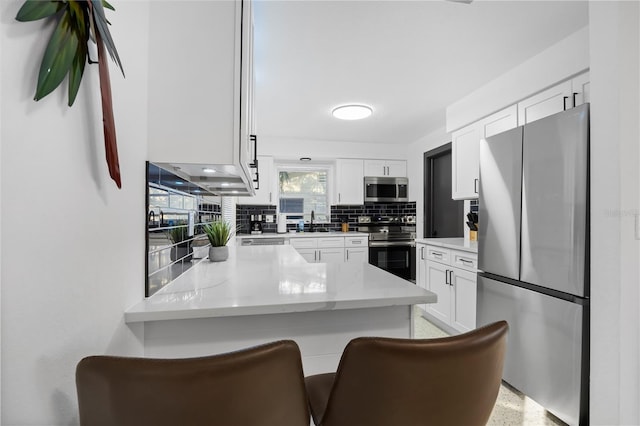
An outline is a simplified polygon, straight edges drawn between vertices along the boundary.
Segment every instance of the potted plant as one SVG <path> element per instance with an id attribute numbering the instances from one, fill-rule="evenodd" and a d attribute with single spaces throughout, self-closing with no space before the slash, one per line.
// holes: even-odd
<path id="1" fill-rule="evenodd" d="M 192 248 L 190 243 L 191 237 L 188 236 L 186 226 L 179 226 L 172 228 L 168 231 L 170 240 L 173 244 L 170 253 L 170 257 L 172 261 L 181 260 L 188 262 L 192 260 Z"/>
<path id="2" fill-rule="evenodd" d="M 209 253 L 209 261 L 225 261 L 228 257 L 228 248 L 226 245 L 231 238 L 233 234 L 232 226 L 228 222 L 220 220 L 216 220 L 209 224 L 205 224 L 203 228 L 210 244 Z"/>

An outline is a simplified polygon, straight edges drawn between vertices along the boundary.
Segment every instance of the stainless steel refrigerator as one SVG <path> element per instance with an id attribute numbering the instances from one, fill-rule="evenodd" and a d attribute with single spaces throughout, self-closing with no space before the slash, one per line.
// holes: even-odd
<path id="1" fill-rule="evenodd" d="M 589 105 L 585 104 L 482 140 L 480 147 L 480 164 L 478 258 L 478 293 L 477 326 L 500 320 L 507 320 L 510 326 L 503 378 L 509 384 L 530 397 L 568 424 L 588 424 L 589 318 Z"/>

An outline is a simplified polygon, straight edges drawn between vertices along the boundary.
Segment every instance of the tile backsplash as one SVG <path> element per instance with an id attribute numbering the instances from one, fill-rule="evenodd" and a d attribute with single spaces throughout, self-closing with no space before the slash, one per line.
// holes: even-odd
<path id="1" fill-rule="evenodd" d="M 317 224 L 316 228 L 323 228 L 337 231 L 341 229 L 341 224 L 344 217 L 349 224 L 351 229 L 355 229 L 359 216 L 395 216 L 416 215 L 416 202 L 408 202 L 406 203 L 366 203 L 362 205 L 347 205 L 331 206 L 331 223 Z M 276 205 L 236 205 L 236 223 L 239 227 L 239 233 L 250 233 L 250 215 L 263 215 L 263 233 L 275 233 L 277 229 L 277 222 L 267 223 L 264 219 L 264 215 L 276 215 Z M 287 229 L 295 229 L 295 224 L 288 224 Z"/>

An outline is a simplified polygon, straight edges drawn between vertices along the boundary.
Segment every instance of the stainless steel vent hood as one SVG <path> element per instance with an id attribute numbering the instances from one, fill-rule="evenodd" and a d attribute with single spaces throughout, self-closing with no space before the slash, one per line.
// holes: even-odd
<path id="1" fill-rule="evenodd" d="M 253 187 L 253 182 L 247 181 L 243 172 L 238 166 L 232 165 L 201 164 L 181 163 L 159 163 L 155 162 L 154 165 L 168 171 L 181 178 L 200 187 L 204 191 L 213 195 L 230 196 L 252 196 L 256 193 Z"/>

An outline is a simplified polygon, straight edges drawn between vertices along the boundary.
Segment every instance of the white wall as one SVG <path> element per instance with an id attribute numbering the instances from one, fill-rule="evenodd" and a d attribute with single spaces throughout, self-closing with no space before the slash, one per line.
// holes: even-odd
<path id="1" fill-rule="evenodd" d="M 446 129 L 450 132 L 476 121 L 492 113 L 514 104 L 531 95 L 585 70 L 589 67 L 589 27 L 584 27 L 562 40 L 490 82 L 477 89 L 465 97 L 447 107 L 446 114 L 447 118 Z"/>
<path id="2" fill-rule="evenodd" d="M 640 273 L 640 242 L 635 237 L 634 221 L 640 213 L 639 198 L 640 176 L 639 172 L 640 108 L 640 36 L 639 32 L 640 8 L 638 2 L 591 2 L 589 8 L 590 24 L 591 98 L 591 171 L 592 175 L 591 198 L 591 291 L 592 314 L 591 323 L 591 425 L 640 424 L 639 401 L 640 361 L 640 318 L 638 314 Z"/>
<path id="3" fill-rule="evenodd" d="M 123 188 L 119 191 L 109 177 L 105 160 L 97 65 L 88 65 L 76 103 L 71 109 L 67 107 L 66 82 L 56 91 L 37 103 L 32 100 L 41 56 L 53 29 L 40 23 L 20 23 L 13 20 L 23 0 L 2 0 L 0 28 L 2 64 L 0 79 L 1 92 L 1 201 L 2 369 L 2 425 L 70 425 L 78 422 L 75 383 L 75 365 L 84 356 L 103 353 L 142 355 L 138 337 L 123 321 L 123 311 L 144 295 L 144 213 L 147 101 L 147 2 L 113 1 L 116 12 L 107 11 L 112 33 L 126 71 L 126 79 L 111 65 L 111 77 Z"/>
<path id="4" fill-rule="evenodd" d="M 361 158 L 386 159 L 406 159 L 406 147 L 394 144 L 366 143 L 359 143 L 343 141 L 306 140 L 300 139 L 282 138 L 271 136 L 260 136 L 258 140 L 258 155 L 270 155 L 280 159 L 297 159 L 301 157 L 310 157 L 315 160 L 324 159 L 347 158 Z"/>
<path id="5" fill-rule="evenodd" d="M 407 155 L 407 163 L 408 177 L 410 182 L 409 189 L 409 199 L 416 202 L 416 234 L 418 238 L 422 238 L 424 231 L 424 191 L 423 187 L 424 177 L 424 153 L 447 143 L 451 141 L 450 135 L 446 133 L 443 127 L 419 139 L 408 146 Z"/>

